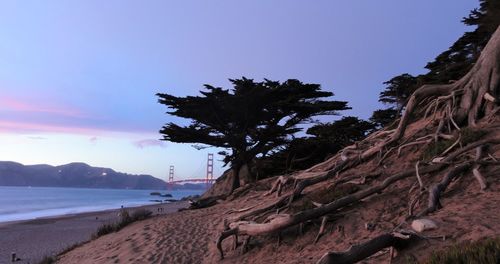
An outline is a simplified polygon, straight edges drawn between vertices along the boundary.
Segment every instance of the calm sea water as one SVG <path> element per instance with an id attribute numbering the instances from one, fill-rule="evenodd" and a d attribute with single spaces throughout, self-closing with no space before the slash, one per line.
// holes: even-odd
<path id="1" fill-rule="evenodd" d="M 130 207 L 151 204 L 156 204 L 151 199 L 162 199 L 157 196 L 150 196 L 151 190 L 128 190 L 106 189 L 68 188 L 38 187 L 10 187 L 0 186 L 0 222 L 33 219 L 41 217 L 96 211 L 119 208 L 123 205 L 125 207 Z M 161 191 L 162 194 L 167 192 L 171 194 L 173 199 L 178 199 L 190 195 L 201 194 L 202 190 L 182 190 L 178 191 Z"/>

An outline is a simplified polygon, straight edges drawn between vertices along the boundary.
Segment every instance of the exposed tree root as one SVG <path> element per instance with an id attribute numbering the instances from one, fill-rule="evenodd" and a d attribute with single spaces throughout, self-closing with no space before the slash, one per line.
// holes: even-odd
<path id="1" fill-rule="evenodd" d="M 417 161 L 417 163 L 415 165 L 415 171 L 418 182 L 420 186 L 420 190 L 424 190 L 425 188 L 422 181 L 419 171 L 419 162 L 421 161 Z"/>
<path id="2" fill-rule="evenodd" d="M 265 195 L 269 195 L 276 191 L 277 195 L 275 196 L 279 197 L 284 186 L 292 181 L 292 177 L 279 176 L 277 180 L 275 182 L 272 187 Z"/>
<path id="3" fill-rule="evenodd" d="M 395 182 L 415 174 L 415 170 L 411 170 L 402 172 L 387 178 L 380 184 L 343 197 L 330 203 L 320 207 L 300 212 L 290 216 L 274 218 L 269 223 L 253 223 L 246 221 L 235 222 L 230 229 L 221 233 L 221 234 L 217 240 L 217 248 L 220 250 L 221 258 L 223 258 L 222 248 L 221 244 L 224 239 L 232 235 L 249 235 L 253 236 L 276 232 L 285 228 L 298 224 L 307 220 L 314 219 L 335 211 L 369 196 L 380 192 Z M 440 169 L 445 165 L 441 164 L 434 164 L 421 169 L 421 173 L 429 173 Z"/>
<path id="4" fill-rule="evenodd" d="M 427 214 L 435 211 L 443 207 L 440 202 L 440 196 L 442 192 L 444 192 L 452 180 L 462 172 L 466 170 L 471 167 L 471 162 L 467 162 L 457 166 L 448 172 L 443 178 L 440 183 L 433 186 L 429 191 L 429 200 L 428 207 L 420 213 L 419 212 L 418 217 L 421 217 Z"/>
<path id="5" fill-rule="evenodd" d="M 298 182 L 295 187 L 289 199 L 289 200 L 288 204 L 292 204 L 290 203 L 295 199 L 300 196 L 302 192 L 306 187 L 322 182 L 331 178 L 344 169 L 349 164 L 350 160 L 345 160 L 339 163 L 336 167 L 335 167 L 326 173 L 322 175 L 312 178 L 305 179 Z"/>
<path id="6" fill-rule="evenodd" d="M 398 150 L 397 156 L 399 157 L 403 148 L 415 145 L 422 144 L 427 144 L 431 142 L 432 140 L 433 139 L 429 139 L 427 140 L 416 141 L 409 143 L 405 144 L 399 147 Z"/>
<path id="7" fill-rule="evenodd" d="M 282 197 L 282 198 L 278 200 L 274 203 L 270 204 L 269 205 L 262 208 L 257 209 L 246 213 L 241 215 L 234 219 L 236 221 L 241 221 L 239 220 L 250 218 L 248 217 L 259 215 L 273 209 L 277 209 L 284 205 L 285 205 L 289 198 L 287 197 Z"/>
<path id="8" fill-rule="evenodd" d="M 479 183 L 480 184 L 480 188 L 481 190 L 485 190 L 487 187 L 488 186 L 486 181 L 485 179 L 480 172 L 478 168 L 480 167 L 478 166 L 474 168 L 473 169 L 472 171 L 474 176 Z"/>
<path id="9" fill-rule="evenodd" d="M 291 226 L 326 215 L 376 193 L 380 193 L 395 182 L 416 174 L 415 168 L 410 170 L 404 171 L 389 177 L 379 184 L 345 196 L 323 206 L 299 212 L 293 215 L 287 215 L 281 214 L 277 215 L 268 222 L 264 223 L 258 223 L 246 221 L 235 222 L 230 224 L 230 229 L 222 232 L 217 241 L 217 247 L 220 252 L 221 258 L 223 258 L 222 246 L 221 245 L 224 239 L 233 235 L 247 235 L 254 236 L 277 232 Z M 423 212 L 419 216 L 435 211 L 440 206 L 439 201 L 440 193 L 445 190 L 451 181 L 458 173 L 463 171 L 470 167 L 473 162 L 469 161 L 462 164 L 451 170 L 444 178 L 439 185 L 434 186 L 431 191 L 428 208 Z M 469 150 L 488 143 L 500 143 L 500 138 L 491 138 L 477 141 L 468 145 L 449 154 L 444 160 L 445 163 L 432 164 L 419 169 L 420 174 L 425 174 L 435 172 L 447 167 L 447 163 L 452 161 L 459 156 Z"/>
<path id="10" fill-rule="evenodd" d="M 364 243 L 357 245 L 352 246 L 348 251 L 344 252 L 329 252 L 323 255 L 317 264 L 348 264 L 357 262 L 366 258 L 376 253 L 385 248 L 389 247 L 393 247 L 397 249 L 402 249 L 406 247 L 410 244 L 418 239 L 418 236 L 414 235 L 415 234 L 404 235 L 397 233 L 395 234 L 384 234 L 376 237 Z"/>
<path id="11" fill-rule="evenodd" d="M 479 164 L 476 164 L 472 170 L 474 176 L 480 185 L 480 189 L 483 190 L 484 190 L 488 187 L 487 183 L 485 179 L 482 175 L 479 170 L 480 166 Z M 483 151 L 484 147 L 482 146 L 478 146 L 476 149 L 476 155 L 475 160 L 476 162 L 480 160 L 481 159 L 483 155 Z"/>
<path id="12" fill-rule="evenodd" d="M 368 161 L 378 154 L 380 158 L 379 165 L 394 149 L 398 149 L 398 156 L 405 147 L 437 141 L 441 138 L 452 139 L 455 130 L 459 131 L 462 126 L 475 126 L 479 119 L 494 120 L 499 110 L 500 80 L 500 26 L 481 53 L 480 57 L 468 73 L 459 80 L 448 84 L 423 85 L 412 94 L 400 119 L 395 130 L 375 132 L 364 140 L 346 148 L 329 161 L 315 166 L 307 171 L 311 172 L 321 168 L 326 172 L 308 179 L 297 179 L 293 177 L 279 177 L 268 194 L 276 191 L 279 196 L 283 186 L 295 179 L 295 183 L 291 195 L 285 196 L 268 206 L 248 212 L 238 217 L 235 222 L 229 224 L 229 228 L 221 233 L 217 240 L 217 247 L 223 259 L 222 243 L 227 237 L 241 235 L 253 236 L 280 232 L 284 229 L 296 225 L 301 225 L 307 221 L 323 217 L 321 226 L 315 241 L 323 234 L 326 223 L 326 216 L 374 194 L 378 194 L 396 182 L 416 174 L 421 189 L 423 185 L 421 175 L 443 171 L 452 166 L 439 183 L 432 185 L 429 190 L 428 207 L 417 215 L 419 217 L 435 211 L 441 207 L 440 198 L 453 179 L 472 168 L 472 172 L 483 190 L 488 184 L 479 171 L 479 165 L 498 164 L 494 157 L 489 160 L 481 159 L 483 146 L 487 144 L 500 144 L 500 138 L 486 138 L 462 147 L 460 135 L 451 146 L 441 153 L 441 157 L 434 159 L 432 163 L 420 167 L 418 162 L 415 167 L 388 177 L 380 183 L 345 196 L 326 204 L 290 215 L 286 214 L 278 214 L 271 216 L 265 223 L 259 223 L 239 220 L 269 212 L 271 210 L 291 203 L 300 196 L 305 188 L 335 177 L 340 173 L 361 163 Z M 352 263 L 363 259 L 386 247 L 400 248 L 400 244 L 406 244 L 414 235 L 403 237 L 392 234 L 384 234 L 358 246 L 354 246 L 346 252 L 340 253 L 331 252 L 324 255 L 318 263 Z M 439 118 L 437 129 L 430 134 L 423 137 L 420 133 L 422 129 L 411 135 L 405 135 L 406 130 L 413 118 L 423 114 Z M 477 147 L 476 160 L 464 160 L 461 155 Z M 420 194 L 409 203 L 409 216 L 413 215 L 413 208 L 422 195 Z M 337 180 L 334 184 L 348 182 L 345 177 Z M 430 102 L 425 110 L 420 107 L 422 102 Z M 417 134 L 421 137 L 411 143 L 401 142 L 413 140 Z"/>
<path id="13" fill-rule="evenodd" d="M 314 241 L 314 243 L 317 243 L 321 236 L 325 233 L 325 229 L 327 221 L 328 221 L 328 217 L 327 216 L 323 216 L 321 223 L 321 225 L 317 235 Z"/>
<path id="14" fill-rule="evenodd" d="M 412 217 L 413 215 L 414 206 L 416 205 L 416 204 L 421 198 L 425 192 L 426 191 L 420 191 L 420 192 L 409 204 L 408 213 L 408 217 Z"/>

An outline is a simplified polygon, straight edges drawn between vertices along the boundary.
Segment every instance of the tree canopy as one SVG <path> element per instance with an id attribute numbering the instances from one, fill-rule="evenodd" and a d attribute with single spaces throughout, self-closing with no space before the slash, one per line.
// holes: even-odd
<path id="1" fill-rule="evenodd" d="M 393 106 L 400 112 L 406 103 L 408 99 L 411 95 L 419 86 L 419 82 L 418 78 L 407 73 L 401 75 L 394 77 L 390 80 L 383 83 L 388 86 L 381 92 L 379 97 L 379 101 L 385 104 Z"/>
<path id="2" fill-rule="evenodd" d="M 479 56 L 481 52 L 494 32 L 500 24 L 500 1 L 496 0 L 480 0 L 480 7 L 471 11 L 468 17 L 464 17 L 462 21 L 465 25 L 477 27 L 472 31 L 467 32 L 462 36 L 447 50 L 437 56 L 434 61 L 430 62 L 425 66 L 429 71 L 424 77 L 425 83 L 445 83 L 451 80 L 457 80 L 463 76 L 472 66 Z"/>
<path id="3" fill-rule="evenodd" d="M 376 128 L 373 123 L 351 116 L 347 116 L 333 122 L 316 124 L 307 130 L 307 137 L 294 138 L 291 142 L 269 157 L 261 160 L 260 165 L 260 169 L 267 175 L 282 174 L 301 169 L 305 169 L 325 160 L 336 153 L 343 148 L 355 142 L 364 138 Z"/>
<path id="4" fill-rule="evenodd" d="M 391 124 L 397 118 L 399 114 L 399 111 L 393 108 L 386 108 L 388 109 L 383 109 L 375 110 L 372 115 L 369 119 L 374 125 L 377 129 L 383 128 L 387 125 Z"/>
<path id="5" fill-rule="evenodd" d="M 347 102 L 322 100 L 333 95 L 332 92 L 322 91 L 319 84 L 306 84 L 294 79 L 281 82 L 266 80 L 259 82 L 244 77 L 240 79 L 229 79 L 234 87 L 227 89 L 206 85 L 200 96 L 178 97 L 164 93 L 158 93 L 159 103 L 163 104 L 172 110 L 166 113 L 191 120 L 185 127 L 171 122 L 162 127 L 160 131 L 164 140 L 180 143 L 195 143 L 227 149 L 218 154 L 224 155 L 224 163 L 231 164 L 234 180 L 232 189 L 239 187 L 239 171 L 242 166 L 249 163 L 257 156 L 264 156 L 277 147 L 287 144 L 291 139 L 291 135 L 303 130 L 297 125 L 313 122 L 313 117 L 320 115 L 335 115 L 341 110 L 349 109 Z"/>
<path id="6" fill-rule="evenodd" d="M 475 27 L 473 31 L 466 32 L 457 40 L 452 45 L 449 49 L 443 52 L 425 66 L 428 72 L 422 75 L 414 76 L 407 73 L 396 76 L 384 83 L 386 87 L 380 94 L 379 101 L 390 106 L 388 109 L 376 110 L 370 120 L 377 123 L 382 126 L 391 123 L 394 119 L 398 117 L 409 97 L 417 88 L 425 84 L 441 84 L 451 82 L 457 80 L 467 73 L 472 67 L 494 32 L 500 24 L 500 1 L 496 0 L 479 0 L 480 7 L 472 10 L 468 16 L 463 18 L 462 22 L 466 25 Z M 389 119 L 393 116 L 392 120 Z"/>

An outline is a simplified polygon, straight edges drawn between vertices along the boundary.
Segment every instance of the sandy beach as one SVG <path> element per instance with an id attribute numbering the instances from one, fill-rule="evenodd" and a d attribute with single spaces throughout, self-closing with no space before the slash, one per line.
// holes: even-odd
<path id="1" fill-rule="evenodd" d="M 221 244 L 226 256 L 221 260 L 215 242 L 220 233 L 224 228 L 224 219 L 234 219 L 248 212 L 246 208 L 263 208 L 281 198 L 266 194 L 275 178 L 263 180 L 255 187 L 237 198 L 231 197 L 212 207 L 194 210 L 187 210 L 136 222 L 115 233 L 106 235 L 76 248 L 58 257 L 57 263 L 71 264 L 76 263 L 169 263 L 219 263 L 223 264 L 242 263 L 272 263 L 277 264 L 300 263 L 316 263 L 326 251 L 346 251 L 352 246 L 392 230 L 403 221 L 406 214 L 406 199 L 401 199 L 401 193 L 406 192 L 414 182 L 410 180 L 392 188 L 386 194 L 365 199 L 361 205 L 346 208 L 338 212 L 326 226 L 327 233 L 316 243 L 314 241 L 320 227 L 317 220 L 305 224 L 301 235 L 295 226 L 282 231 L 280 240 L 277 233 L 252 237 L 246 252 L 242 251 L 242 243 L 249 237 L 245 236 L 239 237 L 239 247 L 234 249 L 233 237 Z M 433 251 L 443 249 L 454 244 L 479 240 L 486 237 L 496 237 L 500 228 L 500 215 L 495 213 L 477 214 L 469 212 L 498 212 L 500 182 L 491 180 L 489 192 L 479 193 L 472 177 L 466 177 L 455 184 L 454 189 L 459 190 L 454 201 L 446 197 L 443 202 L 446 209 L 428 216 L 438 224 L 438 229 L 426 231 L 425 235 L 437 239 L 428 239 L 417 244 L 408 251 L 403 251 L 390 261 L 389 249 L 382 250 L 361 263 L 405 263 L 408 258 L 421 261 L 429 256 Z M 370 221 L 376 222 L 375 230 L 367 230 L 364 225 Z M 408 223 L 402 227 L 409 229 Z M 419 206 L 425 206 L 424 201 Z"/>
<path id="2" fill-rule="evenodd" d="M 118 214 L 120 209 L 102 211 L 35 219 L 31 220 L 0 223 L 0 264 L 7 263 L 11 263 L 11 253 L 15 252 L 17 256 L 21 259 L 18 263 L 36 263 L 44 257 L 55 255 L 73 245 L 90 240 L 93 233 L 103 224 L 116 222 L 119 218 Z M 179 209 L 187 206 L 187 202 L 178 202 L 174 203 L 166 203 L 129 208 L 130 211 L 140 208 L 145 208 L 153 212 L 155 216 L 175 212 Z M 158 213 L 159 207 L 163 208 L 162 212 Z"/>

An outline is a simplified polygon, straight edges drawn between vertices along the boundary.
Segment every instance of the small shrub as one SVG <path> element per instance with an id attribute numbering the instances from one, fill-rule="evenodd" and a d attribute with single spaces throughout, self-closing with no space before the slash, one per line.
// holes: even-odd
<path id="1" fill-rule="evenodd" d="M 116 224 L 105 224 L 98 228 L 98 229 L 94 235 L 91 237 L 94 239 L 101 236 L 117 231 L 116 228 Z"/>
<path id="2" fill-rule="evenodd" d="M 450 140 L 442 140 L 437 142 L 433 142 L 427 146 L 422 155 L 422 159 L 426 162 L 430 161 L 431 160 L 435 157 L 440 155 L 453 144 L 456 140 L 457 139 L 452 139 Z"/>
<path id="3" fill-rule="evenodd" d="M 486 131 L 480 129 L 476 129 L 469 127 L 465 127 L 467 128 L 463 128 L 460 132 L 461 137 L 461 141 L 462 145 L 466 145 L 474 142 L 479 140 L 484 137 L 487 133 Z"/>
<path id="4" fill-rule="evenodd" d="M 345 184 L 339 185 L 333 188 L 330 187 L 322 189 L 313 193 L 309 195 L 309 198 L 313 201 L 320 203 L 325 204 L 332 202 L 335 200 L 347 195 L 351 194 L 359 190 L 359 188 L 356 184 L 347 183 Z"/>
<path id="5" fill-rule="evenodd" d="M 55 261 L 54 257 L 50 256 L 46 256 L 39 262 L 37 263 L 40 264 L 51 264 L 55 263 Z"/>
<path id="6" fill-rule="evenodd" d="M 120 219 L 117 223 L 107 224 L 102 225 L 92 237 L 94 239 L 107 234 L 119 231 L 126 226 L 134 222 L 142 220 L 149 218 L 152 214 L 152 212 L 142 208 L 132 212 L 132 215 L 126 210 L 121 210 L 120 215 Z"/>
<path id="7" fill-rule="evenodd" d="M 429 264 L 468 264 L 472 263 L 485 264 L 493 264 L 500 263 L 500 237 L 497 237 L 465 244 L 453 246 L 441 252 L 434 252 L 430 258 L 424 263 Z"/>
<path id="8" fill-rule="evenodd" d="M 457 141 L 457 136 L 452 139 L 448 140 L 441 140 L 436 143 L 436 142 L 429 144 L 422 154 L 422 159 L 426 162 L 430 161 L 431 159 L 440 155 L 453 144 Z M 484 137 L 488 133 L 485 131 L 480 129 L 476 129 L 469 127 L 464 127 L 460 132 L 460 142 L 462 146 L 464 146 L 479 140 Z"/>
<path id="9" fill-rule="evenodd" d="M 131 217 L 133 221 L 138 221 L 143 220 L 149 218 L 152 214 L 152 212 L 147 210 L 143 208 L 136 210 L 132 213 Z"/>

